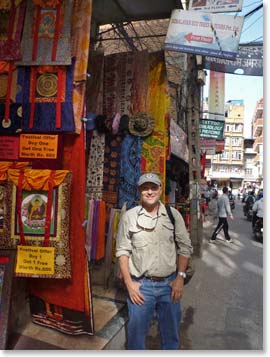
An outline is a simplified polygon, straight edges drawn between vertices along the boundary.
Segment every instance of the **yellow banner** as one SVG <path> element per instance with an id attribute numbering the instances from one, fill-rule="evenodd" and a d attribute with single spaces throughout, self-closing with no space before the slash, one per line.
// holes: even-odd
<path id="1" fill-rule="evenodd" d="M 20 134 L 20 141 L 19 154 L 20 158 L 44 159 L 57 159 L 58 135 L 49 135 L 27 134 Z"/>
<path id="2" fill-rule="evenodd" d="M 17 246 L 18 250 L 17 251 L 17 260 L 16 264 L 15 273 L 19 274 L 36 275 L 54 275 L 54 253 L 55 247 L 44 247 L 22 246 Z"/>

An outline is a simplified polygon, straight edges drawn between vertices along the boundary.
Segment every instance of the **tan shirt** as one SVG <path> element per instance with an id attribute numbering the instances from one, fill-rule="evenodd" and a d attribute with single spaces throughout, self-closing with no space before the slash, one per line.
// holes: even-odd
<path id="1" fill-rule="evenodd" d="M 191 255 L 193 251 L 188 233 L 186 229 L 184 221 L 180 213 L 175 209 L 171 207 L 175 220 L 175 231 L 177 248 L 175 247 L 174 234 L 174 227 L 167 214 L 165 206 L 160 201 L 160 206 L 156 216 L 152 217 L 142 206 L 138 206 L 125 212 L 119 223 L 116 241 L 116 258 L 124 255 L 129 257 L 129 264 L 130 274 L 137 277 L 144 275 L 148 276 L 165 277 L 176 271 L 177 265 L 177 255 L 181 255 L 187 257 Z"/>

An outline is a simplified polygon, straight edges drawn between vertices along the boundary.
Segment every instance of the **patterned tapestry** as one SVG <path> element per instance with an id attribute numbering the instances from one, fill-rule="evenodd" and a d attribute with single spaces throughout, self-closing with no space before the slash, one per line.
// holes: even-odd
<path id="1" fill-rule="evenodd" d="M 142 139 L 143 138 L 131 135 L 126 135 L 122 142 L 120 160 L 120 181 L 119 188 L 118 207 L 121 209 L 125 201 L 127 205 L 127 209 L 134 207 L 138 204 L 139 198 L 140 198 L 137 185 L 139 178 L 141 174 L 141 169 L 140 165 L 141 161 L 141 153 Z"/>
<path id="2" fill-rule="evenodd" d="M 63 1 L 57 0 L 51 2 L 51 6 L 48 6 L 48 2 L 40 0 L 27 0 L 26 12 L 24 24 L 23 33 L 21 44 L 22 48 L 22 59 L 16 63 L 22 65 L 71 65 L 71 32 L 72 0 L 67 0 Z"/>
<path id="3" fill-rule="evenodd" d="M 17 94 L 17 101 L 22 103 L 22 127 L 24 132 L 32 132 L 36 133 L 45 132 L 74 132 L 75 128 L 74 122 L 72 98 L 73 96 L 73 73 L 74 65 L 72 66 L 44 66 L 20 67 L 18 75 L 18 85 L 22 88 L 21 92 Z"/>
<path id="4" fill-rule="evenodd" d="M 149 56 L 150 65 L 149 80 L 149 113 L 155 118 L 155 129 L 151 136 L 143 139 L 142 149 L 141 172 L 151 172 L 159 174 L 162 181 L 163 191 L 162 199 L 164 200 L 165 194 L 166 170 L 166 161 L 168 153 L 168 137 L 170 100 L 166 75 L 166 71 L 163 53 L 164 52 L 154 53 Z"/>
<path id="5" fill-rule="evenodd" d="M 18 0 L 16 1 L 1 1 L 0 6 L 0 61 L 11 61 L 18 60 L 22 57 L 21 48 L 21 35 L 22 31 L 26 5 L 25 6 L 25 1 Z"/>

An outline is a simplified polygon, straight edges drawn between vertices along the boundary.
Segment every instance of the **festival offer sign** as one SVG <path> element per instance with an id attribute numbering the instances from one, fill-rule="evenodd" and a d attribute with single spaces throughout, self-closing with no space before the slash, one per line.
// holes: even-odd
<path id="1" fill-rule="evenodd" d="M 19 137 L 13 136 L 0 136 L 0 159 L 3 160 L 18 160 L 19 154 Z"/>
<path id="2" fill-rule="evenodd" d="M 224 117 L 225 97 L 225 73 L 219 72 L 210 71 L 210 75 L 209 96 L 209 108 L 208 106 L 209 114 L 209 119 L 214 120 L 219 120 L 224 121 Z"/>
<path id="3" fill-rule="evenodd" d="M 191 53 L 199 55 L 229 59 L 235 59 L 238 52 L 238 46 L 242 29 L 244 17 L 242 16 L 235 16 L 215 14 L 210 13 L 176 9 L 172 11 L 170 22 L 165 42 L 165 50 L 177 51 Z"/>
<path id="4" fill-rule="evenodd" d="M 20 145 L 19 152 L 20 158 L 35 159 L 57 159 L 58 135 L 49 135 L 27 134 L 21 134 L 20 139 Z"/>
<path id="5" fill-rule="evenodd" d="M 190 0 L 189 5 L 189 10 L 194 10 L 206 12 L 237 12 L 242 10 L 242 4 L 243 0 Z"/>

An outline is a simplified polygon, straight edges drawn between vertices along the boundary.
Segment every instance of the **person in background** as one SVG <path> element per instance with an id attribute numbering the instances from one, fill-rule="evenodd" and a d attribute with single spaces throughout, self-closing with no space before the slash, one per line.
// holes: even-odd
<path id="1" fill-rule="evenodd" d="M 141 198 L 141 204 L 125 212 L 119 222 L 116 240 L 116 256 L 119 260 L 120 271 L 128 292 L 128 350 L 144 350 L 146 337 L 155 312 L 157 316 L 161 338 L 161 350 L 175 350 L 180 348 L 179 332 L 181 317 L 181 300 L 183 296 L 185 272 L 188 261 L 193 249 L 182 216 L 175 208 L 170 207 L 175 220 L 175 226 L 171 221 L 164 205 L 160 200 L 162 192 L 161 181 L 156 174 L 148 173 L 141 176 L 138 183 L 138 187 Z"/>
<path id="2" fill-rule="evenodd" d="M 234 219 L 231 210 L 228 196 L 229 192 L 228 187 L 224 187 L 222 196 L 219 199 L 218 197 L 217 206 L 219 220 L 217 225 L 209 241 L 210 243 L 214 243 L 216 241 L 217 235 L 220 231 L 222 229 L 223 229 L 226 241 L 226 242 L 231 243 L 232 241 L 228 231 L 229 229 L 227 218 L 229 216 L 232 220 Z"/>
<path id="3" fill-rule="evenodd" d="M 263 193 L 261 193 L 261 198 L 255 202 L 252 208 L 253 213 L 252 222 L 252 228 L 254 232 L 254 230 L 256 221 L 260 218 L 263 218 Z"/>

